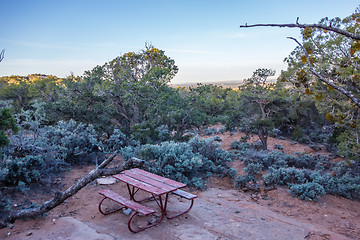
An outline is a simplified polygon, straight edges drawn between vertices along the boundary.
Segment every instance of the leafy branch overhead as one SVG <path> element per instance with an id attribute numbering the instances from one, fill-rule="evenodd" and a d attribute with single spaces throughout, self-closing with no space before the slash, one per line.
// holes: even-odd
<path id="1" fill-rule="evenodd" d="M 316 54 L 326 54 L 331 55 L 330 51 L 337 47 L 340 54 L 337 56 L 341 62 L 347 61 L 347 65 L 353 65 L 353 74 L 350 78 L 359 78 L 358 67 L 358 52 L 360 49 L 360 37 L 359 30 L 360 14 L 358 9 L 357 12 L 342 20 L 339 18 L 331 19 L 325 18 L 321 20 L 319 24 L 302 24 L 298 23 L 298 18 L 295 24 L 263 24 L 241 25 L 240 28 L 263 27 L 279 27 L 298 28 L 302 29 L 303 40 L 303 44 L 302 44 L 294 38 L 288 37 L 293 40 L 298 44 L 305 55 L 301 55 L 301 61 L 308 64 L 308 69 L 316 78 L 335 90 L 349 98 L 353 104 L 360 108 L 360 101 L 358 96 L 359 88 L 358 80 L 351 82 L 342 76 L 340 72 L 335 72 L 335 75 L 323 70 L 321 64 L 327 64 L 330 66 L 335 64 L 338 62 L 331 62 L 329 58 L 324 61 L 325 59 Z M 307 87 L 308 81 L 304 81 L 306 89 Z M 303 80 L 307 80 L 307 76 L 304 76 Z M 351 85 L 355 86 L 355 91 L 351 86 Z M 338 68 L 334 66 L 331 70 Z M 329 48 L 326 52 L 325 48 Z M 318 72 L 315 68 L 319 69 Z"/>
<path id="2" fill-rule="evenodd" d="M 291 85 L 296 89 L 301 89 L 308 95 L 313 95 L 326 110 L 326 118 L 330 121 L 337 122 L 341 125 L 345 124 L 355 129 L 359 118 L 357 114 L 360 107 L 360 56 L 359 52 L 360 48 L 360 7 L 355 12 L 355 13 L 343 19 L 337 18 L 332 19 L 324 18 L 317 24 L 300 24 L 297 19 L 296 24 L 265 24 L 241 25 L 240 28 L 261 27 L 277 27 L 300 28 L 302 33 L 303 40 L 301 44 L 296 38 L 288 37 L 297 43 L 298 47 L 285 60 L 288 64 L 288 70 L 282 72 L 279 80 Z"/>

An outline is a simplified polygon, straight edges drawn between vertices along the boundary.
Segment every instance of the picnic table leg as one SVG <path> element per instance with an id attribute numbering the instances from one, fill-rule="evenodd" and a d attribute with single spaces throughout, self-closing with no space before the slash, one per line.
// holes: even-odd
<path id="1" fill-rule="evenodd" d="M 155 196 L 152 195 L 152 196 L 139 200 L 136 200 L 135 197 L 136 194 L 139 190 L 139 188 L 135 188 L 134 186 L 129 186 L 131 185 L 127 184 L 128 192 L 129 192 L 130 200 L 132 200 L 132 201 L 140 203 L 143 202 L 150 200 L 154 200 Z"/>
<path id="2" fill-rule="evenodd" d="M 165 197 L 165 198 L 164 202 L 161 195 L 160 196 L 156 196 L 152 194 L 152 195 L 151 199 L 152 198 L 155 200 L 161 211 L 161 213 L 164 217 L 166 215 L 166 211 L 168 199 L 168 194 L 169 196 L 168 192 Z"/>
<path id="3" fill-rule="evenodd" d="M 144 230 L 152 227 L 160 223 L 163 219 L 164 215 L 162 213 L 159 219 L 155 222 L 151 224 L 141 228 L 139 226 L 138 229 L 134 229 L 133 230 L 132 225 L 131 223 L 134 217 L 137 216 L 138 212 L 134 211 L 133 211 L 130 216 L 128 223 L 128 228 L 131 232 L 136 233 L 137 233 Z"/>
<path id="4" fill-rule="evenodd" d="M 189 200 L 191 201 L 189 208 L 183 212 L 177 214 L 173 216 L 166 216 L 168 219 L 172 219 L 184 214 L 190 211 L 193 206 L 194 202 L 194 199 Z"/>
<path id="5" fill-rule="evenodd" d="M 101 206 L 104 200 L 108 198 L 106 197 L 104 197 L 100 202 L 98 206 L 98 208 L 99 212 L 103 214 L 103 215 L 107 215 L 111 213 L 113 213 L 120 210 L 124 209 L 126 207 L 122 207 L 118 209 L 108 212 L 104 212 L 101 208 Z"/>

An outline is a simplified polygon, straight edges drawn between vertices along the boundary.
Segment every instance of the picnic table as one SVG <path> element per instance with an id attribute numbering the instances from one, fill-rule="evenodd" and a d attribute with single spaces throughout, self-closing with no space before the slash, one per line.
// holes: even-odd
<path id="1" fill-rule="evenodd" d="M 132 210 L 131 214 L 128 221 L 128 227 L 130 231 L 136 233 L 159 224 L 163 219 L 165 217 L 171 219 L 184 214 L 190 211 L 197 195 L 191 194 L 180 189 L 186 187 L 186 184 L 175 181 L 143 170 L 138 168 L 127 170 L 112 176 L 115 178 L 124 183 L 126 183 L 129 195 L 129 199 L 126 198 L 110 190 L 106 189 L 99 192 L 103 197 L 99 204 L 99 210 L 102 214 L 106 215 L 124 208 L 128 208 Z M 142 227 L 138 227 L 138 229 L 134 229 L 132 225 L 132 221 L 135 216 L 144 216 L 153 215 L 157 211 L 142 204 L 144 202 L 150 200 L 154 200 L 159 208 L 159 216 L 156 221 L 151 222 L 146 226 Z M 169 217 L 167 210 L 168 202 L 170 194 L 179 196 L 190 201 L 189 207 L 184 211 Z M 101 207 L 105 199 L 109 199 L 120 204 L 122 207 L 114 211 L 108 212 L 104 212 Z M 141 190 L 150 193 L 150 197 L 140 200 L 136 200 L 135 197 L 139 190 Z"/>

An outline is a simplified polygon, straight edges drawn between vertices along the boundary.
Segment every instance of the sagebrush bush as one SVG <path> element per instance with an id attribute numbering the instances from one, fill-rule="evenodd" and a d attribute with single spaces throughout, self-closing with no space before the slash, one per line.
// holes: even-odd
<path id="1" fill-rule="evenodd" d="M 326 192 L 322 185 L 321 185 L 317 183 L 312 182 L 308 183 L 300 184 L 295 184 L 291 186 L 289 191 L 292 195 L 296 196 L 301 199 L 306 200 L 310 200 L 317 201 L 319 198 L 320 197 L 326 194 Z"/>
<path id="2" fill-rule="evenodd" d="M 68 168 L 72 164 L 96 163 L 101 161 L 102 155 L 97 153 L 101 144 L 97 141 L 97 137 L 94 129 L 91 125 L 87 125 L 73 121 L 64 122 L 62 121 L 54 126 L 46 126 L 42 123 L 42 119 L 37 116 L 36 112 L 32 113 L 29 111 L 23 111 L 18 117 L 19 124 L 21 128 L 18 134 L 12 136 L 12 142 L 6 147 L 0 150 L 3 152 L 0 158 L 0 183 L 13 186 L 17 186 L 21 182 L 25 184 L 38 181 Z"/>
<path id="3" fill-rule="evenodd" d="M 178 181 L 183 182 L 191 186 L 202 189 L 206 187 L 207 178 L 213 174 L 216 174 L 220 176 L 227 176 L 234 178 L 237 174 L 236 170 L 229 167 L 229 162 L 236 156 L 220 148 L 218 144 L 214 140 L 214 139 L 202 140 L 198 137 L 194 137 L 188 142 L 181 142 L 179 143 L 171 141 L 155 145 L 148 144 L 135 147 L 134 146 L 121 149 L 122 156 L 126 159 L 128 159 L 134 156 L 138 157 L 146 161 L 146 166 L 150 171 L 160 175 L 165 176 Z"/>
<path id="4" fill-rule="evenodd" d="M 267 185 L 280 185 L 299 184 L 305 183 L 309 180 L 310 174 L 309 170 L 303 169 L 297 169 L 293 167 L 289 168 L 269 168 L 269 172 L 263 176 L 264 183 Z"/>
<path id="5" fill-rule="evenodd" d="M 280 150 L 284 150 L 284 147 L 283 146 L 279 144 L 275 144 L 274 147 L 276 149 Z"/>
<path id="6" fill-rule="evenodd" d="M 246 164 L 244 171 L 245 175 L 238 176 L 236 180 L 236 187 L 241 188 L 245 187 L 247 183 L 256 183 L 261 181 L 267 186 L 276 186 L 281 185 L 291 187 L 290 191 L 293 195 L 305 200 L 316 200 L 324 194 L 332 194 L 341 196 L 352 199 L 360 199 L 360 164 L 356 162 L 351 163 L 345 162 L 333 163 L 328 157 L 320 155 L 313 155 L 297 153 L 295 156 L 278 151 L 256 151 L 253 149 L 248 149 L 238 152 L 238 159 L 242 161 Z M 262 171 L 263 175 L 259 174 Z"/>

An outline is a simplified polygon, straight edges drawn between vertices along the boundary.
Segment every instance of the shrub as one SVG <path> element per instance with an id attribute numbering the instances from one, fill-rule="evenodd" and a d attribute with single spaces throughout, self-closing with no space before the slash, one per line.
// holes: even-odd
<path id="1" fill-rule="evenodd" d="M 171 135 L 169 129 L 167 125 L 162 125 L 158 127 L 157 126 L 156 130 L 158 133 L 158 137 L 160 141 L 165 141 L 170 139 L 171 137 Z"/>
<path id="2" fill-rule="evenodd" d="M 360 163 L 356 161 L 348 162 L 344 161 L 337 163 L 332 162 L 327 156 L 319 155 L 313 155 L 298 153 L 295 156 L 278 151 L 256 151 L 250 148 L 238 152 L 238 159 L 244 162 L 246 166 L 244 170 L 245 175 L 236 177 L 236 187 L 245 187 L 247 183 L 256 183 L 261 181 L 267 186 L 284 185 L 290 187 L 292 194 L 302 199 L 315 200 L 319 197 L 327 193 L 341 196 L 352 199 L 360 199 Z M 234 147 L 241 148 L 240 142 L 233 142 Z"/>
<path id="3" fill-rule="evenodd" d="M 116 128 L 115 128 L 112 135 L 109 138 L 106 142 L 106 144 L 105 146 L 107 150 L 112 151 L 119 150 L 124 147 L 129 146 L 133 146 L 140 145 L 140 142 L 129 137 L 120 130 Z"/>
<path id="4" fill-rule="evenodd" d="M 220 146 L 214 142 L 214 139 L 202 140 L 198 137 L 194 137 L 188 142 L 177 143 L 172 141 L 168 142 L 162 142 L 161 144 L 155 145 L 148 144 L 140 146 L 123 148 L 121 151 L 125 159 L 135 156 L 140 158 L 146 161 L 146 167 L 152 172 L 187 184 L 197 188 L 204 189 L 206 185 L 206 179 L 213 174 L 217 174 L 222 177 L 227 176 L 234 178 L 237 173 L 235 169 L 230 168 L 228 163 L 236 156 L 218 147 Z"/>
<path id="5" fill-rule="evenodd" d="M 280 185 L 299 184 L 305 183 L 309 180 L 310 176 L 310 172 L 309 171 L 304 169 L 302 170 L 297 169 L 292 167 L 293 168 L 282 168 L 276 169 L 274 168 L 270 168 L 268 173 L 263 176 L 263 178 L 265 185 Z"/>
<path id="6" fill-rule="evenodd" d="M 40 156 L 36 156 L 28 155 L 22 158 L 18 158 L 9 156 L 4 159 L 0 165 L 1 170 L 0 171 L 0 179 L 4 184 L 13 186 L 17 185 L 21 182 L 26 183 L 37 181 L 41 178 L 41 171 L 45 166 L 44 159 Z"/>
<path id="7" fill-rule="evenodd" d="M 65 162 L 72 164 L 96 163 L 96 156 L 89 156 L 89 152 L 90 153 L 98 149 L 102 144 L 97 141 L 97 136 L 94 127 L 91 125 L 87 125 L 71 120 L 67 122 L 63 121 L 58 122 L 54 127 L 48 127 L 44 133 L 44 136 L 46 140 L 45 144 L 52 147 L 53 151 L 62 156 Z"/>
<path id="8" fill-rule="evenodd" d="M 234 149 L 241 150 L 245 150 L 250 148 L 250 144 L 245 142 L 239 141 L 235 141 L 231 143 L 231 148 Z"/>
<path id="9" fill-rule="evenodd" d="M 298 125 L 294 128 L 294 129 L 292 133 L 291 139 L 295 140 L 299 142 L 305 142 L 306 140 L 303 129 Z"/>
<path id="10" fill-rule="evenodd" d="M 29 117 L 31 112 L 22 112 L 19 119 L 21 128 L 18 134 L 12 136 L 12 141 L 9 146 L 2 149 L 2 154 L 0 160 L 0 182 L 6 185 L 19 186 L 19 189 L 24 189 L 22 183 L 26 184 L 38 181 L 61 171 L 69 167 L 70 164 L 74 164 L 95 163 L 102 156 L 94 151 L 101 145 L 96 139 L 96 133 L 91 125 L 85 125 L 74 121 L 64 122 L 59 122 L 57 125 L 49 127 L 43 125 L 37 116 Z"/>
<path id="11" fill-rule="evenodd" d="M 208 128 L 204 130 L 203 129 L 203 134 L 206 135 L 213 135 L 218 133 L 217 129 L 213 127 L 209 128 Z"/>
<path id="12" fill-rule="evenodd" d="M 317 201 L 319 197 L 320 197 L 326 194 L 326 192 L 322 185 L 321 185 L 317 183 L 311 182 L 309 183 L 299 184 L 295 184 L 290 187 L 290 191 L 289 191 L 292 195 L 296 196 L 301 199 L 311 201 L 309 200 Z"/>
<path id="13" fill-rule="evenodd" d="M 269 132 L 269 136 L 273 137 L 277 137 L 281 134 L 281 130 L 277 129 L 278 128 L 274 128 L 270 131 Z"/>
<path id="14" fill-rule="evenodd" d="M 279 144 L 276 144 L 274 145 L 275 149 L 281 150 L 284 150 L 284 147 L 283 146 Z"/>

